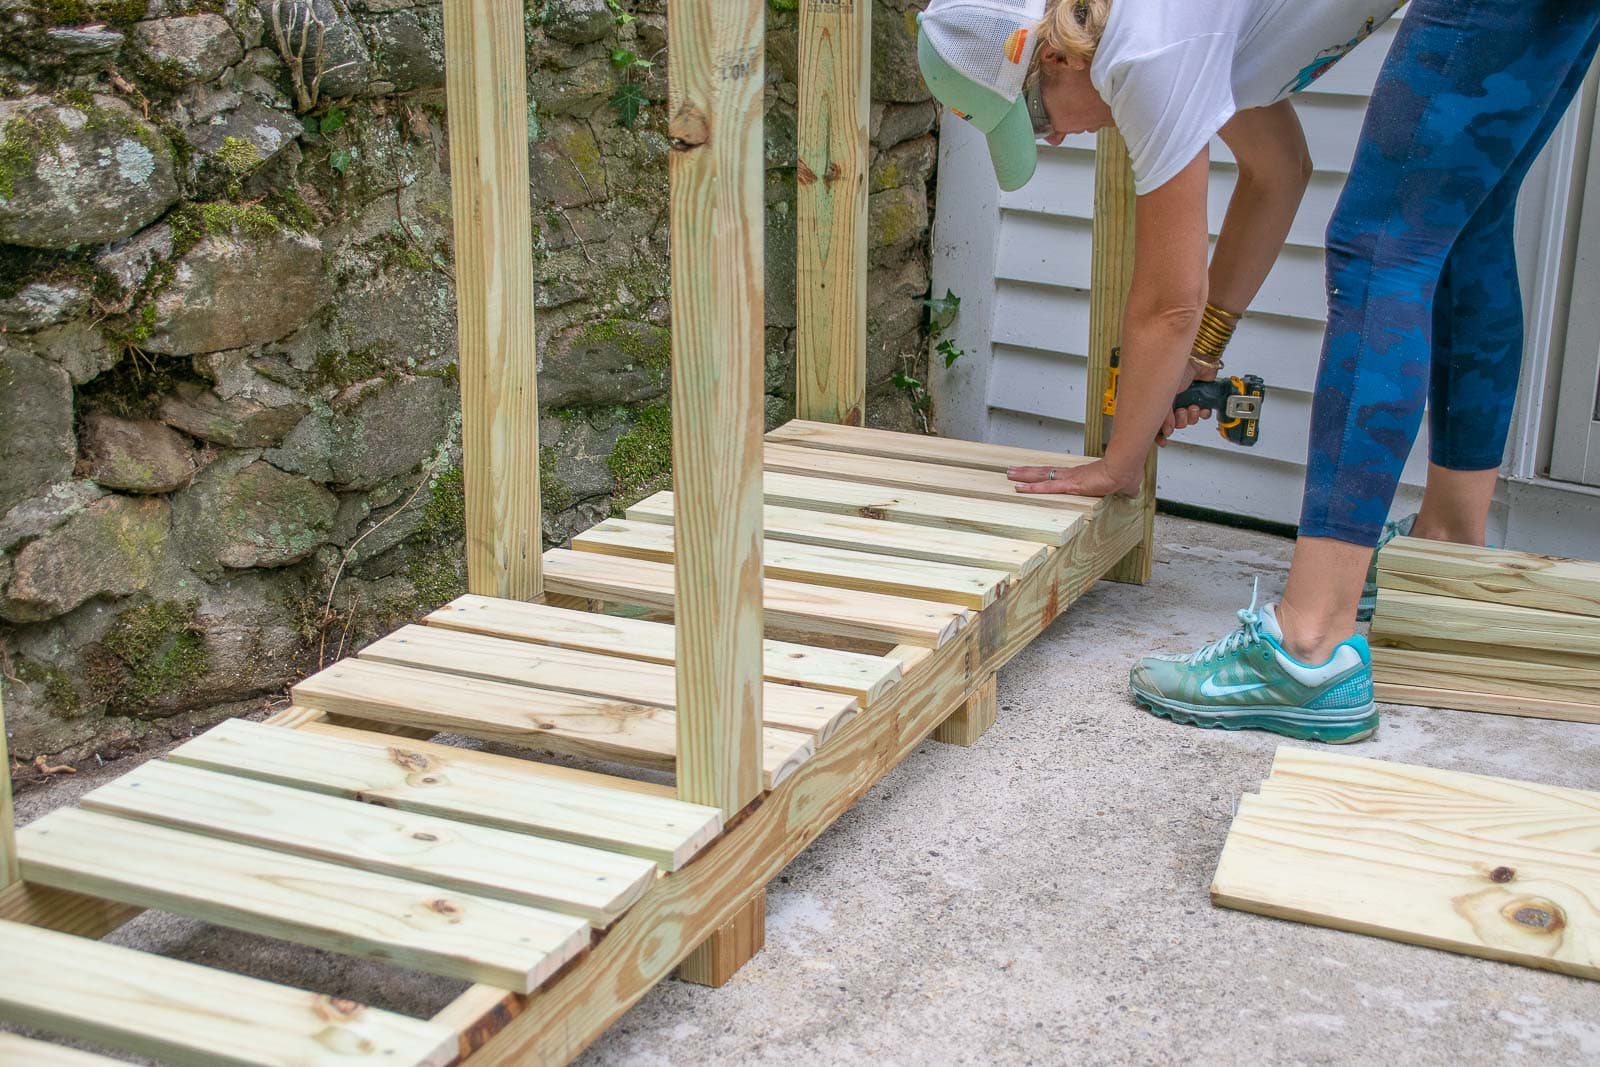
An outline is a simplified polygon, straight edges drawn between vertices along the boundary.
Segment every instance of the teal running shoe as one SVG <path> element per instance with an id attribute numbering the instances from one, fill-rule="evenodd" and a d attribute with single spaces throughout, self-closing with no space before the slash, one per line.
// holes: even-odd
<path id="1" fill-rule="evenodd" d="M 1254 595 L 1250 608 L 1238 612 L 1241 628 L 1187 656 L 1148 656 L 1131 670 L 1130 684 L 1135 700 L 1153 713 L 1189 725 L 1233 730 L 1258 728 L 1298 739 L 1340 744 L 1362 740 L 1374 733 L 1380 720 L 1374 702 L 1370 652 L 1365 638 L 1357 634 L 1339 645 L 1326 663 L 1314 667 L 1298 662 L 1284 650 L 1274 605 L 1256 612 Z"/>
<path id="2" fill-rule="evenodd" d="M 1357 620 L 1361 622 L 1370 622 L 1375 611 L 1378 593 L 1377 575 L 1378 569 L 1378 552 L 1397 536 L 1409 536 L 1418 514 L 1414 513 L 1399 519 L 1386 522 L 1383 527 L 1370 564 L 1366 580 L 1358 606 Z"/>

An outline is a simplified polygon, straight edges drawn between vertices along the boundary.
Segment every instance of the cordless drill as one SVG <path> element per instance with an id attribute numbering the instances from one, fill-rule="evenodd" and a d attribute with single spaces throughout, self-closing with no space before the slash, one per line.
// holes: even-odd
<path id="1" fill-rule="evenodd" d="M 1259 441 L 1259 418 L 1265 395 L 1265 384 L 1261 377 L 1254 375 L 1242 375 L 1208 381 L 1197 381 L 1174 398 L 1173 410 L 1196 406 L 1214 411 L 1218 421 L 1218 431 L 1225 440 L 1243 447 L 1252 447 Z M 1113 348 L 1110 360 L 1109 383 L 1103 398 L 1102 412 L 1106 416 L 1115 416 L 1121 349 Z"/>

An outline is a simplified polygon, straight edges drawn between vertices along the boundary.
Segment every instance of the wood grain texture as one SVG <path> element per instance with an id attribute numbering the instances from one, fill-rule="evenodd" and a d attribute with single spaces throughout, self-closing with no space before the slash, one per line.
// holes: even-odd
<path id="1" fill-rule="evenodd" d="M 889 643 L 912 643 L 935 647 L 953 638 L 971 616 L 964 608 L 863 592 L 771 579 L 764 582 L 765 625 L 774 633 L 815 632 Z M 546 552 L 546 585 L 558 592 L 618 602 L 673 609 L 675 603 L 674 566 L 600 554 L 557 549 Z"/>
<path id="2" fill-rule="evenodd" d="M 1210 891 L 1215 904 L 1592 978 L 1600 978 L 1600 857 L 1365 816 L 1283 808 L 1249 795 L 1242 797 Z"/>
<path id="3" fill-rule="evenodd" d="M 19 853 L 26 880 L 167 911 L 240 930 L 352 955 L 392 962 L 442 976 L 489 983 L 528 993 L 589 945 L 590 924 L 575 917 L 441 889 L 414 882 L 74 808 L 60 808 L 32 822 L 19 833 Z"/>
<path id="4" fill-rule="evenodd" d="M 763 888 L 726 923 L 692 951 L 678 967 L 677 975 L 681 981 L 716 988 L 725 985 L 739 969 L 765 946 L 766 892 Z"/>
<path id="5" fill-rule="evenodd" d="M 675 657 L 675 630 L 670 624 L 469 595 L 439 609 L 426 618 L 427 624 L 554 647 L 578 649 L 661 664 L 673 664 Z M 767 680 L 849 694 L 868 707 L 901 679 L 900 663 L 884 657 L 781 641 L 763 641 L 764 670 Z"/>
<path id="6" fill-rule="evenodd" d="M 1120 344 L 1134 265 L 1134 224 L 1136 197 L 1127 147 L 1120 133 L 1112 127 L 1098 132 L 1095 156 L 1095 185 L 1092 239 L 1089 355 L 1084 428 L 1084 453 L 1089 456 L 1104 456 L 1107 441 L 1101 409 L 1102 397 L 1108 386 L 1111 349 Z M 1151 578 L 1157 451 L 1152 441 L 1147 457 L 1139 502 L 1144 514 L 1144 534 L 1139 546 L 1106 577 L 1114 581 L 1144 584 Z"/>
<path id="7" fill-rule="evenodd" d="M 0 892 L 0 919 L 94 939 L 103 937 L 139 915 L 145 909 L 91 896 L 18 881 Z"/>
<path id="8" fill-rule="evenodd" d="M 524 13 L 519 7 L 489 0 L 445 0 L 444 23 L 454 222 L 454 264 L 462 412 L 463 473 L 466 496 L 466 546 L 470 591 L 527 600 L 542 594 L 538 422 L 528 158 L 529 116 L 526 97 Z"/>
<path id="9" fill-rule="evenodd" d="M 866 381 L 867 206 L 869 161 L 871 6 L 866 0 L 800 0 L 797 127 L 796 410 L 801 417 L 860 427 L 864 420 Z"/>
<path id="10" fill-rule="evenodd" d="M 997 720 L 998 714 L 997 689 L 997 676 L 991 676 L 962 706 L 937 727 L 932 735 L 934 740 L 963 747 L 969 747 L 977 742 Z"/>
<path id="11" fill-rule="evenodd" d="M 1395 538 L 1378 555 L 1379 589 L 1395 589 L 1600 618 L 1600 562 L 1588 561 L 1411 538 Z"/>
<path id="12" fill-rule="evenodd" d="M 652 885 L 657 869 L 650 860 L 498 829 L 400 811 L 157 759 L 84 796 L 79 804 L 86 809 L 433 885 L 465 893 L 575 915 L 602 929 L 611 924 Z"/>
<path id="13" fill-rule="evenodd" d="M 544 750 L 671 770 L 676 766 L 680 716 L 663 708 L 624 700 L 605 699 L 355 659 L 338 662 L 292 688 L 296 703 L 334 713 L 452 732 Z M 810 756 L 815 740 L 809 735 L 769 727 L 758 734 L 758 770 L 768 789 Z"/>
<path id="14" fill-rule="evenodd" d="M 17 865 L 15 839 L 15 817 L 13 807 L 11 778 L 3 702 L 3 692 L 0 692 L 0 892 L 4 891 L 18 881 L 20 876 Z"/>
<path id="15" fill-rule="evenodd" d="M 673 472 L 680 507 L 676 520 L 680 556 L 676 570 L 678 790 L 684 800 L 716 806 L 731 817 L 761 793 L 762 580 L 760 451 L 764 404 L 763 104 L 765 5 L 676 0 L 668 7 L 669 89 Z"/>
<path id="16" fill-rule="evenodd" d="M 396 1067 L 405 1063 L 441 1067 L 456 1054 L 455 1033 L 442 1026 L 337 999 L 108 944 L 0 921 L 0 1014 L 19 1024 L 169 1062 L 196 1067 L 281 1067 L 287 1063 L 312 1067 Z M 11 1058 L 22 1039 L 0 1033 L 0 1063 L 38 1067 L 104 1064 L 105 1060 L 59 1049 L 47 1055 L 29 1047 L 26 1058 Z"/>
<path id="17" fill-rule="evenodd" d="M 766 441 L 869 456 L 907 460 L 1002 473 L 1011 467 L 1028 465 L 1069 467 L 1092 462 L 1091 458 L 1071 454 L 937 436 L 873 429 L 796 419 L 768 432 Z"/>
<path id="18" fill-rule="evenodd" d="M 117 1067 L 125 1062 L 83 1051 L 21 1037 L 14 1034 L 0 1032 L 0 1067 Z"/>
<path id="19" fill-rule="evenodd" d="M 769 555 L 771 541 L 856 550 L 934 562 L 1003 570 L 1017 575 L 1041 564 L 1047 554 L 1043 545 L 1017 539 L 863 517 L 768 505 L 764 509 L 763 522 Z M 626 509 L 628 520 L 670 524 L 673 511 L 673 495 L 662 491 Z"/>
<path id="20" fill-rule="evenodd" d="M 763 548 L 763 571 L 768 578 L 952 604 L 978 610 L 994 602 L 1011 581 L 1011 575 L 1003 570 L 911 559 L 846 548 L 768 541 Z M 672 564 L 676 556 L 674 531 L 668 524 L 622 519 L 607 519 L 572 539 L 573 550 Z"/>
<path id="21" fill-rule="evenodd" d="M 408 626 L 362 650 L 360 659 L 585 695 L 615 699 L 673 709 L 676 701 L 676 671 L 670 666 L 558 648 L 550 648 L 430 626 Z M 763 685 L 763 721 L 765 725 L 811 733 L 822 744 L 858 711 L 855 699 L 845 695 L 777 684 Z"/>
<path id="22" fill-rule="evenodd" d="M 964 497 L 956 493 L 883 486 L 830 478 L 769 472 L 763 476 L 767 503 L 807 510 L 887 520 L 912 525 L 974 532 L 1035 542 L 1058 547 L 1066 542 L 1082 513 L 1031 507 L 1025 504 Z"/>
<path id="23" fill-rule="evenodd" d="M 1587 616 L 1558 613 L 1513 605 L 1433 596 L 1426 594 L 1391 589 L 1380 591 L 1370 631 L 1375 644 L 1412 639 L 1457 641 L 1484 646 L 1485 650 L 1527 648 L 1560 655 L 1563 661 L 1577 668 L 1592 668 L 1600 659 L 1600 626 Z"/>
<path id="24" fill-rule="evenodd" d="M 448 747 L 314 727 L 291 731 L 231 719 L 170 752 L 170 761 L 361 800 L 406 811 L 516 831 L 649 858 L 668 871 L 679 868 L 721 832 L 722 821 L 718 810 L 621 788 L 606 788 L 550 775 L 554 768 L 533 762 L 464 751 Z"/>
<path id="25" fill-rule="evenodd" d="M 1562 701 L 1600 705 L 1600 659 L 1590 667 L 1543 664 L 1534 670 L 1524 661 L 1513 658 L 1509 649 L 1488 650 L 1482 655 L 1406 649 L 1383 646 L 1373 648 L 1374 681 L 1427 688 L 1444 682 L 1453 688 L 1509 697 L 1532 696 Z"/>
<path id="26" fill-rule="evenodd" d="M 1004 473 L 917 461 L 864 456 L 779 443 L 767 443 L 765 450 L 764 469 L 769 472 L 794 474 L 857 482 L 884 488 L 900 488 L 954 494 L 976 500 L 998 500 L 1009 504 L 1042 510 L 1081 513 L 1093 510 L 1097 498 L 1069 495 L 1019 494 Z"/>
<path id="27" fill-rule="evenodd" d="M 1600 723 L 1600 705 L 1553 699 L 1528 694 L 1511 696 L 1455 689 L 1416 686 L 1384 681 L 1374 681 L 1375 699 L 1386 703 L 1579 722 Z"/>
<path id="28" fill-rule="evenodd" d="M 1138 543 L 1142 517 L 1129 500 L 1110 500 L 1073 531 L 1063 549 L 1020 582 L 1016 591 L 986 613 L 986 625 L 969 629 L 942 648 L 923 652 L 900 685 L 888 693 L 874 714 L 859 716 L 826 748 L 727 833 L 725 840 L 698 862 L 662 883 L 631 910 L 579 965 L 503 1016 L 513 1016 L 479 1048 L 477 1066 L 570 1061 L 713 931 L 730 920 L 756 886 L 765 885 L 861 795 L 928 737 L 973 691 Z M 473 1002 L 501 1012 L 504 1001 L 481 991 Z"/>

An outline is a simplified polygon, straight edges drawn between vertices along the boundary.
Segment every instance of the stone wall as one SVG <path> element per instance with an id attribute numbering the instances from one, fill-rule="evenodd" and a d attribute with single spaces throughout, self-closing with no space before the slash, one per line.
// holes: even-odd
<path id="1" fill-rule="evenodd" d="M 277 698 L 295 678 L 463 591 L 462 505 L 440 6 L 402 0 L 0 0 L 0 655 L 12 755 L 24 762 L 104 758 Z M 527 8 L 533 216 L 546 543 L 556 544 L 669 480 L 665 7 L 662 0 L 531 0 Z M 919 429 L 911 399 L 890 381 L 897 368 L 914 374 L 923 342 L 935 112 L 915 68 L 912 17 L 903 0 L 875 6 L 868 415 L 874 424 Z M 796 32 L 795 0 L 770 0 L 767 115 L 767 416 L 775 424 L 793 411 Z"/>

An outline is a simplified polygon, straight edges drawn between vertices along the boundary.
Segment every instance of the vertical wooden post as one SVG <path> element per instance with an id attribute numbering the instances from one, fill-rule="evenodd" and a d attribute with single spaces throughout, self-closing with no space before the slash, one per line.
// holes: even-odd
<path id="1" fill-rule="evenodd" d="M 761 790 L 762 595 L 763 237 L 763 164 L 764 3 L 675 0 L 668 5 L 672 355 L 672 423 L 675 506 L 677 667 L 677 793 L 683 800 L 720 807 L 728 817 L 742 810 Z"/>
<path id="2" fill-rule="evenodd" d="M 1095 184 L 1092 247 L 1088 377 L 1084 433 L 1084 454 L 1094 456 L 1104 455 L 1106 442 L 1101 408 L 1102 398 L 1109 382 L 1110 350 L 1119 343 L 1133 269 L 1135 193 L 1128 152 L 1121 134 L 1113 128 L 1098 133 L 1095 160 Z M 1151 575 L 1157 449 L 1150 443 L 1138 505 L 1143 509 L 1143 541 L 1105 576 L 1108 580 L 1145 584 Z"/>
<path id="3" fill-rule="evenodd" d="M 766 890 L 762 889 L 726 923 L 687 956 L 678 967 L 679 980 L 711 987 L 722 987 L 739 968 L 765 945 Z"/>
<path id="4" fill-rule="evenodd" d="M 860 426 L 864 420 L 866 377 L 867 194 L 869 154 L 871 3 L 867 0 L 800 0 L 797 196 L 797 312 L 796 405 L 798 418 Z"/>
<path id="5" fill-rule="evenodd" d="M 21 879 L 16 850 L 14 827 L 14 813 L 12 800 L 9 757 L 4 718 L 3 694 L 0 694 L 0 893 Z"/>
<path id="6" fill-rule="evenodd" d="M 933 731 L 932 737 L 935 741 L 966 747 L 974 745 L 997 720 L 998 711 L 997 694 L 997 675 L 991 674 L 965 702 Z"/>
<path id="7" fill-rule="evenodd" d="M 524 12 L 521 5 L 489 0 L 444 0 L 444 19 L 453 201 L 469 590 L 477 594 L 527 600 L 543 593 L 531 229 L 529 194 Z"/>

